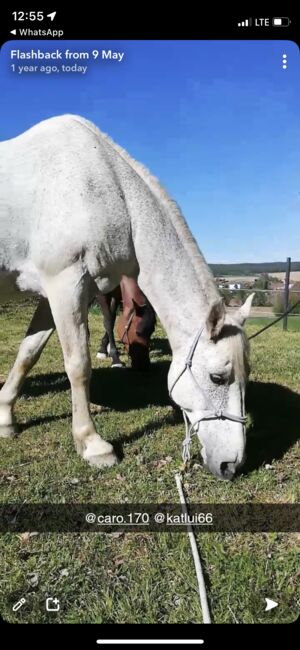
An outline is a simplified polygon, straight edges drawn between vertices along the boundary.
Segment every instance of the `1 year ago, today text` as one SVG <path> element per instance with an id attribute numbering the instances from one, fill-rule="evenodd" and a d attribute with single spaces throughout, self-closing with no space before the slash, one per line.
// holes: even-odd
<path id="1" fill-rule="evenodd" d="M 68 49 L 63 50 L 58 48 L 52 51 L 44 51 L 39 48 L 26 51 L 18 49 L 12 49 L 10 53 L 11 64 L 10 66 L 13 73 L 21 74 L 32 73 L 42 73 L 46 74 L 57 73 L 75 73 L 86 74 L 90 63 L 107 63 L 111 62 L 114 64 L 124 62 L 125 52 L 117 51 L 110 49 L 94 49 L 90 51 L 72 51 Z"/>

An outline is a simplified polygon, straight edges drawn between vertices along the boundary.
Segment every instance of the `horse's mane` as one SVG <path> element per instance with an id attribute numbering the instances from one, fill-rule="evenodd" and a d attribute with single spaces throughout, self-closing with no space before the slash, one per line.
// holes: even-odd
<path id="1" fill-rule="evenodd" d="M 92 123 L 82 117 L 72 116 L 75 120 L 84 124 L 87 128 L 100 137 L 102 141 L 111 147 L 140 177 L 146 184 L 169 214 L 178 236 L 188 255 L 194 268 L 197 278 L 201 286 L 204 295 L 209 303 L 219 297 L 219 293 L 214 280 L 213 275 L 206 262 L 185 220 L 177 203 L 171 199 L 166 191 L 162 186 L 157 178 L 153 176 L 145 166 L 131 157 L 127 151 L 114 142 L 111 137 L 101 131 Z"/>
<path id="2" fill-rule="evenodd" d="M 225 323 L 218 337 L 219 340 L 226 338 L 227 342 L 228 342 L 229 352 L 234 370 L 235 377 L 241 381 L 246 381 L 248 378 L 250 367 L 249 361 L 250 349 L 249 341 L 245 332 L 242 328 L 237 326 L 233 323 Z"/>

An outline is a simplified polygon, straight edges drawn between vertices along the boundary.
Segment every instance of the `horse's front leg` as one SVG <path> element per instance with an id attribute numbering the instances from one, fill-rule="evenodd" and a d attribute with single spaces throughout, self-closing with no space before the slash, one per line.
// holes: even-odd
<path id="1" fill-rule="evenodd" d="M 15 429 L 13 408 L 27 374 L 35 364 L 47 342 L 53 332 L 55 327 L 48 301 L 42 298 L 39 303 L 34 314 L 26 334 L 21 344 L 14 364 L 9 374 L 7 379 L 0 392 L 0 437 L 13 437 L 15 434 Z"/>
<path id="2" fill-rule="evenodd" d="M 87 327 L 88 299 L 88 279 L 79 264 L 68 268 L 55 277 L 44 277 L 44 283 L 62 348 L 65 368 L 71 385 L 72 399 L 72 426 L 75 445 L 79 454 L 92 465 L 100 466 L 111 466 L 118 461 L 111 444 L 102 439 L 97 433 L 90 413 L 89 400 L 89 386 L 91 374 L 91 364 L 88 344 Z"/>
<path id="3" fill-rule="evenodd" d="M 98 359 L 105 359 L 108 355 L 111 357 L 112 361 L 111 367 L 122 367 L 124 366 L 119 357 L 114 335 L 114 328 L 118 304 L 116 298 L 110 294 L 104 295 L 98 292 L 96 299 L 102 310 L 104 324 L 105 330 L 105 334 L 102 339 L 99 349 L 96 355 Z"/>
<path id="4" fill-rule="evenodd" d="M 106 330 L 105 333 L 100 342 L 98 350 L 96 354 L 96 358 L 100 360 L 106 359 L 108 355 L 109 338 Z M 110 294 L 106 295 L 100 293 L 98 289 L 95 298 L 96 301 L 100 307 L 102 315 L 104 314 L 106 310 L 109 310 Z"/>
<path id="5" fill-rule="evenodd" d="M 124 364 L 121 362 L 117 348 L 114 335 L 114 327 L 116 318 L 117 306 L 118 308 L 116 297 L 112 296 L 109 309 L 104 312 L 104 323 L 107 335 L 109 340 L 108 353 L 112 360 L 111 368 L 124 367 Z"/>

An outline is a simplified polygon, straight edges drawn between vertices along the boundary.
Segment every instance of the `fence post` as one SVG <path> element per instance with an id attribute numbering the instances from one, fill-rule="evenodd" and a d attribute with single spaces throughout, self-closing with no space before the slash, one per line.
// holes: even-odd
<path id="1" fill-rule="evenodd" d="M 290 276 L 291 262 L 291 258 L 287 256 L 286 265 L 285 285 L 284 290 L 284 312 L 288 310 L 289 304 L 289 290 Z M 287 331 L 288 325 L 288 316 L 286 315 L 283 320 L 283 331 Z"/>

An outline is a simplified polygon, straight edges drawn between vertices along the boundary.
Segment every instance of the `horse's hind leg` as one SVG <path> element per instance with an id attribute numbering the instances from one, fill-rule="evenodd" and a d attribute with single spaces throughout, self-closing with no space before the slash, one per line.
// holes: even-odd
<path id="1" fill-rule="evenodd" d="M 55 327 L 48 301 L 42 298 L 39 303 L 34 314 L 26 334 L 20 346 L 16 360 L 3 387 L 0 392 L 0 437 L 13 437 L 15 433 L 13 408 L 25 378 L 38 359 L 49 338 L 54 331 Z"/>
<path id="2" fill-rule="evenodd" d="M 79 454 L 92 465 L 103 466 L 111 466 L 117 462 L 112 445 L 103 440 L 97 433 L 90 413 L 89 400 L 89 387 L 91 372 L 91 364 L 88 344 L 87 329 L 88 295 L 88 279 L 79 264 L 63 270 L 58 276 L 44 278 L 44 283 L 63 352 L 65 368 L 71 385 L 72 398 L 73 432 L 75 445 Z"/>
<path id="3" fill-rule="evenodd" d="M 106 331 L 100 342 L 99 348 L 96 355 L 96 358 L 101 360 L 105 359 L 108 355 L 108 351 L 109 339 L 107 332 Z"/>

